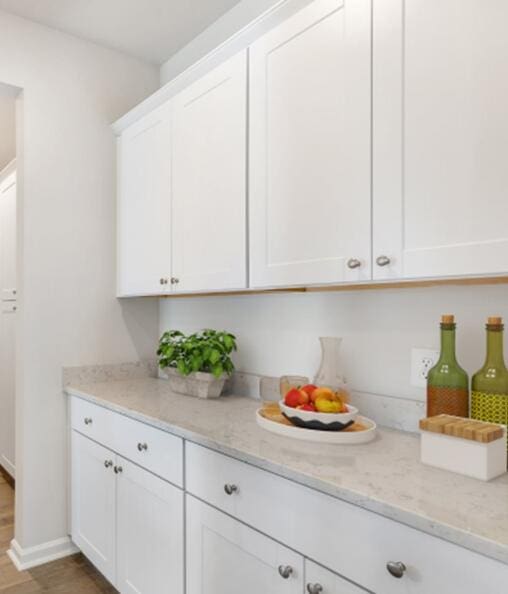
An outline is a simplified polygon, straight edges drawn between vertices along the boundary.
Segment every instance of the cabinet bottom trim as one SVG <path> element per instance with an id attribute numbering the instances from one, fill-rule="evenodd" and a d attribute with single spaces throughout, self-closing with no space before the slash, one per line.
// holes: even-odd
<path id="1" fill-rule="evenodd" d="M 31 547 L 22 548 L 17 541 L 13 539 L 7 554 L 18 571 L 22 571 L 71 555 L 80 552 L 68 536 Z"/>

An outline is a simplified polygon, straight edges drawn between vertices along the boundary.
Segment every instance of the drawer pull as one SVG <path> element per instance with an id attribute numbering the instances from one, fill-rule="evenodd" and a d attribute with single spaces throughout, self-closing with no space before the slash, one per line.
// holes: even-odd
<path id="1" fill-rule="evenodd" d="M 279 565 L 278 569 L 279 575 L 284 579 L 288 579 L 293 573 L 293 568 L 290 566 Z"/>
<path id="2" fill-rule="evenodd" d="M 84 424 L 87 425 L 91 425 L 93 423 L 93 419 L 89 417 L 85 417 L 87 418 L 84 418 Z"/>
<path id="3" fill-rule="evenodd" d="M 224 490 L 227 495 L 233 495 L 234 493 L 238 493 L 239 490 L 237 485 L 231 484 L 225 484 L 224 486 Z"/>
<path id="4" fill-rule="evenodd" d="M 119 474 L 123 472 L 123 468 L 120 466 L 115 466 L 114 469 L 115 474 Z"/>
<path id="5" fill-rule="evenodd" d="M 307 584 L 307 590 L 308 594 L 321 594 L 323 591 L 323 587 L 319 584 L 318 583 L 312 584 L 308 583 L 310 584 Z"/>
<path id="6" fill-rule="evenodd" d="M 104 463 L 105 468 L 109 468 L 113 466 L 113 461 L 109 460 L 105 460 Z"/>
<path id="7" fill-rule="evenodd" d="M 360 268 L 362 264 L 360 260 L 355 258 L 352 258 L 348 260 L 347 263 L 348 268 L 353 269 Z"/>
<path id="8" fill-rule="evenodd" d="M 389 573 L 394 577 L 399 579 L 402 578 L 406 570 L 406 566 L 401 562 L 393 562 L 391 561 L 387 563 L 386 567 Z"/>
<path id="9" fill-rule="evenodd" d="M 387 266 L 391 263 L 391 259 L 389 257 L 382 255 L 383 256 L 379 256 L 376 260 L 376 264 L 380 267 L 384 267 Z"/>
<path id="10" fill-rule="evenodd" d="M 148 447 L 147 443 L 143 443 L 139 442 L 137 445 L 138 452 L 147 451 Z"/>

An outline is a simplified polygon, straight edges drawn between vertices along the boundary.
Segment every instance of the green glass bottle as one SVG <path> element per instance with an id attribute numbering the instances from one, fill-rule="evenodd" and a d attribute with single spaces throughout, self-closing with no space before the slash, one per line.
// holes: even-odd
<path id="1" fill-rule="evenodd" d="M 427 382 L 427 416 L 434 416 L 440 414 L 445 414 L 465 417 L 469 417 L 469 381 L 467 373 L 461 368 L 457 360 L 455 351 L 456 333 L 456 327 L 454 315 L 444 315 L 441 319 L 441 348 L 440 357 L 437 363 L 429 372 Z"/>
<path id="2" fill-rule="evenodd" d="M 487 354 L 485 364 L 472 378 L 471 415 L 474 419 L 508 425 L 508 371 L 504 360 L 503 345 L 504 325 L 501 317 L 489 317 L 486 328 L 487 332 Z"/>

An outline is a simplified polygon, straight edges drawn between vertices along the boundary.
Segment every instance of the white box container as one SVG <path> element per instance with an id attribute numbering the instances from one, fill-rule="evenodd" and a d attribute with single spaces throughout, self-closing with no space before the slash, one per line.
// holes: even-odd
<path id="1" fill-rule="evenodd" d="M 506 427 L 504 427 L 504 435 L 502 439 L 498 439 L 489 443 L 485 443 L 428 431 L 421 431 L 421 463 L 482 480 L 488 481 L 503 474 L 507 471 L 507 452 Z"/>

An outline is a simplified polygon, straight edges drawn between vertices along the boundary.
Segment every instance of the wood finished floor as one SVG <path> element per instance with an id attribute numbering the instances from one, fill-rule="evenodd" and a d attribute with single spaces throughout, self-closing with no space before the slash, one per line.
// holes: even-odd
<path id="1" fill-rule="evenodd" d="M 12 564 L 6 553 L 13 535 L 14 525 L 14 491 L 0 474 L 0 594 L 37 594 L 41 593 L 68 594 L 113 594 L 117 592 L 95 569 L 83 556 L 79 554 L 38 567 L 28 571 L 18 572 Z"/>

